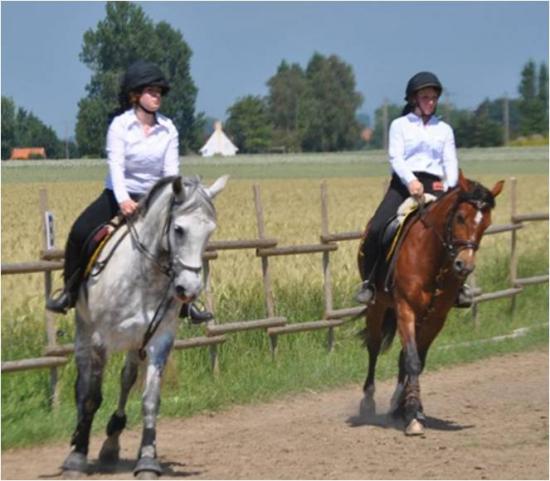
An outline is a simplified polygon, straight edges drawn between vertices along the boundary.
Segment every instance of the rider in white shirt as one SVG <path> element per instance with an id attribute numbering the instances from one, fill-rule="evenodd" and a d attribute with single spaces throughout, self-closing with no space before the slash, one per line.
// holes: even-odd
<path id="1" fill-rule="evenodd" d="M 363 263 L 365 280 L 356 296 L 358 302 L 366 304 L 372 302 L 375 294 L 374 283 L 375 272 L 381 249 L 380 238 L 387 223 L 396 213 L 398 208 L 409 196 L 420 198 L 426 192 L 438 197 L 458 183 L 458 165 L 453 131 L 450 126 L 435 116 L 436 107 L 443 88 L 438 78 L 432 72 L 419 72 L 410 79 L 407 85 L 405 99 L 407 103 L 401 116 L 391 123 L 389 134 L 389 159 L 391 166 L 392 176 L 389 188 L 371 220 L 366 237 L 363 241 L 360 252 Z M 462 289 L 458 305 L 465 308 L 471 301 L 471 294 Z"/>
<path id="2" fill-rule="evenodd" d="M 129 66 L 122 80 L 119 98 L 120 108 L 114 113 L 108 130 L 106 148 L 109 168 L 105 183 L 105 189 L 97 199 L 81 213 L 71 228 L 65 251 L 64 277 L 65 285 L 63 290 L 58 296 L 47 301 L 46 306 L 49 310 L 63 314 L 75 304 L 84 269 L 82 264 L 83 249 L 91 235 L 95 233 L 96 229 L 109 221 L 120 212 L 125 216 L 131 216 L 137 208 L 139 199 L 162 177 L 179 174 L 179 148 L 178 132 L 171 120 L 158 112 L 162 97 L 169 92 L 170 86 L 164 75 L 156 64 L 142 60 L 138 60 Z M 212 315 L 207 312 L 201 312 L 191 305 L 183 305 L 181 316 L 190 316 L 193 321 L 200 322 L 211 319 Z"/>

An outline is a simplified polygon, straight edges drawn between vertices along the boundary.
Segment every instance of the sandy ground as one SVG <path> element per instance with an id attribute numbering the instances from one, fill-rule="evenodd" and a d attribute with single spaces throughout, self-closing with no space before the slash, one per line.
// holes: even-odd
<path id="1" fill-rule="evenodd" d="M 548 350 L 494 358 L 438 372 L 426 372 L 421 379 L 423 401 L 427 419 L 427 429 L 423 437 L 405 437 L 401 427 L 392 423 L 385 415 L 393 389 L 393 382 L 378 383 L 376 395 L 378 414 L 368 421 L 359 417 L 361 386 L 356 385 L 323 393 L 310 392 L 259 405 L 235 407 L 223 412 L 201 415 L 186 419 L 163 419 L 158 424 L 158 451 L 166 479 L 549 479 L 548 398 Z M 60 465 L 69 451 L 68 442 L 29 449 L 8 450 L 2 454 L 2 479 L 55 479 L 61 477 Z M 114 472 L 106 473 L 97 463 L 97 456 L 103 439 L 97 436 L 91 441 L 89 479 L 133 479 L 132 470 L 139 441 L 140 429 L 123 433 L 121 460 Z"/>

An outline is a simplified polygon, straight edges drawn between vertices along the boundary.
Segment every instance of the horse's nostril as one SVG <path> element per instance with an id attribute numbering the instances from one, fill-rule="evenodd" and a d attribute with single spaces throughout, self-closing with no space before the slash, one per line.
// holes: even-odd
<path id="1" fill-rule="evenodd" d="M 180 285 L 176 285 L 175 288 L 176 292 L 178 296 L 183 296 L 185 293 L 185 289 L 184 287 Z"/>
<path id="2" fill-rule="evenodd" d="M 461 272 L 464 268 L 464 262 L 461 260 L 457 259 L 456 261 L 455 259 L 454 265 L 455 269 L 457 272 Z"/>

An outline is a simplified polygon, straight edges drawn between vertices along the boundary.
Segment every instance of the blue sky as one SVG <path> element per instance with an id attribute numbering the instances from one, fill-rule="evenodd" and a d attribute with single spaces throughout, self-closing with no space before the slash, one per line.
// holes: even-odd
<path id="1" fill-rule="evenodd" d="M 358 89 L 366 99 L 359 111 L 371 114 L 387 98 L 389 102 L 401 103 L 406 80 L 419 70 L 432 70 L 438 75 L 450 96 L 450 101 L 461 108 L 473 108 L 486 98 L 494 99 L 503 95 L 516 96 L 522 67 L 529 60 L 548 63 L 548 2 L 510 2 L 138 2 L 153 22 L 166 21 L 174 28 L 180 30 L 193 52 L 191 74 L 199 90 L 196 108 L 209 116 L 225 119 L 227 108 L 240 97 L 250 94 L 266 95 L 266 83 L 283 59 L 305 66 L 315 51 L 325 55 L 336 54 L 354 68 Z M 13 98 L 17 106 L 30 110 L 63 137 L 74 134 L 78 102 L 84 95 L 91 73 L 79 60 L 84 31 L 95 27 L 105 16 L 105 2 L 23 2 L 1 1 L 1 94 Z"/>

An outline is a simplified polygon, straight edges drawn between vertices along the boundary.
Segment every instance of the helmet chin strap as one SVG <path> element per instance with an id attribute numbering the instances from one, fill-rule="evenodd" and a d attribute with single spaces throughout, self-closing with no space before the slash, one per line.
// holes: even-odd
<path id="1" fill-rule="evenodd" d="M 141 109 L 146 113 L 151 115 L 155 115 L 155 112 L 150 110 L 149 110 L 142 105 L 141 102 L 138 102 L 137 106 Z"/>

